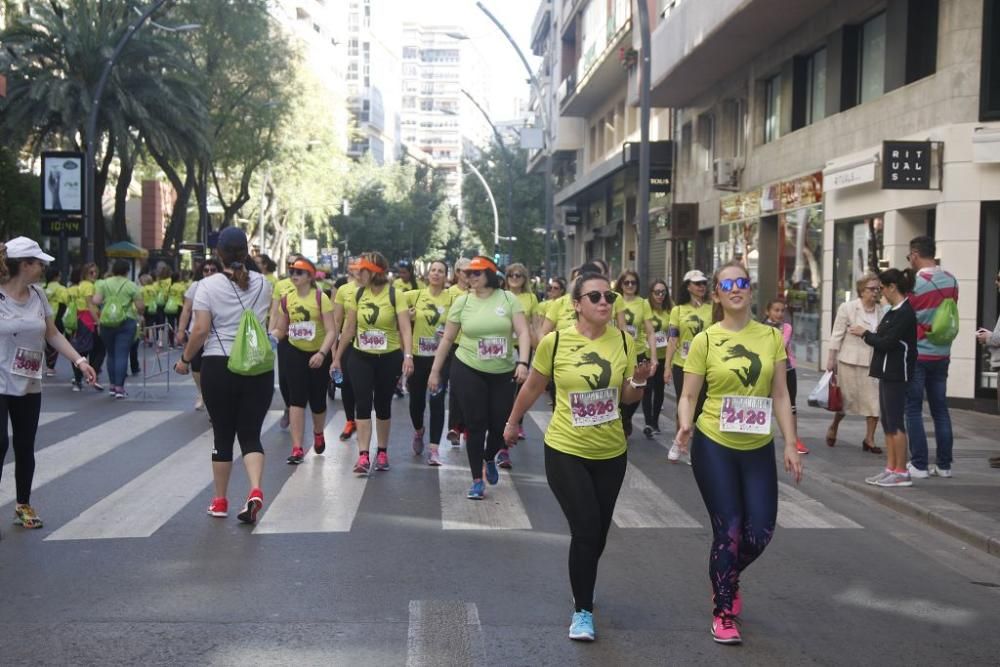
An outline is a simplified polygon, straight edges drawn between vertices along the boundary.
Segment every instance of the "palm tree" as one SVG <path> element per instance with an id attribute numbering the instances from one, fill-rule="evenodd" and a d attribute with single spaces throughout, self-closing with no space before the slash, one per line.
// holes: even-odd
<path id="1" fill-rule="evenodd" d="M 26 154 L 36 157 L 43 148 L 71 148 L 79 151 L 86 143 L 85 124 L 92 107 L 91 91 L 95 89 L 108 56 L 134 17 L 135 1 L 107 2 L 100 0 L 33 0 L 28 15 L 18 17 L 0 37 L 4 50 L 0 55 L 0 70 L 8 75 L 8 96 L 0 101 L 0 141 L 8 145 L 23 146 Z M 130 179 L 140 144 L 155 146 L 161 153 L 175 157 L 203 145 L 200 119 L 204 117 L 204 101 L 191 73 L 190 61 L 183 57 L 178 37 L 151 30 L 140 32 L 129 43 L 116 64 L 102 99 L 98 121 L 98 167 L 93 189 L 98 201 L 102 201 L 112 163 L 117 154 L 121 162 L 120 177 Z M 124 193 L 116 195 L 115 237 L 124 236 Z M 95 224 L 95 247 L 101 259 L 106 237 L 105 224 Z"/>

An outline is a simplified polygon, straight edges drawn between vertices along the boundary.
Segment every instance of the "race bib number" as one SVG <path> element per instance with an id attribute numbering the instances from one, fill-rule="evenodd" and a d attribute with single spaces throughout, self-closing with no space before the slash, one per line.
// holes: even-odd
<path id="1" fill-rule="evenodd" d="M 436 337 L 418 337 L 418 348 L 417 352 L 418 356 L 434 356 L 436 353 L 439 339 Z"/>
<path id="2" fill-rule="evenodd" d="M 33 379 L 40 379 L 42 375 L 43 352 L 18 347 L 12 362 L 11 371 L 13 374 Z"/>
<path id="3" fill-rule="evenodd" d="M 669 339 L 667 331 L 657 331 L 655 334 L 655 342 L 657 348 L 667 348 Z"/>
<path id="4" fill-rule="evenodd" d="M 724 432 L 762 435 L 771 434 L 772 398 L 733 396 L 724 396 L 720 416 L 720 430 Z"/>
<path id="5" fill-rule="evenodd" d="M 573 427 L 579 427 L 593 426 L 619 419 L 618 404 L 618 389 L 613 387 L 585 392 L 570 392 L 569 397 Z"/>
<path id="6" fill-rule="evenodd" d="M 478 340 L 478 359 L 484 361 L 498 359 L 506 359 L 508 355 L 507 341 L 507 337 L 487 337 Z"/>
<path id="7" fill-rule="evenodd" d="M 626 325 L 626 330 L 629 335 L 634 338 L 636 338 L 638 332 L 637 328 L 633 325 Z"/>
<path id="8" fill-rule="evenodd" d="M 688 355 L 690 349 L 691 341 L 684 341 L 681 345 L 680 354 L 682 359 L 686 359 Z"/>
<path id="9" fill-rule="evenodd" d="M 366 351 L 383 351 L 387 350 L 388 344 L 386 332 L 379 330 L 369 330 L 361 332 L 358 336 L 358 341 L 359 349 Z"/>
<path id="10" fill-rule="evenodd" d="M 315 339 L 316 333 L 316 329 L 315 322 L 311 321 L 289 323 L 288 336 L 291 341 L 311 341 Z"/>

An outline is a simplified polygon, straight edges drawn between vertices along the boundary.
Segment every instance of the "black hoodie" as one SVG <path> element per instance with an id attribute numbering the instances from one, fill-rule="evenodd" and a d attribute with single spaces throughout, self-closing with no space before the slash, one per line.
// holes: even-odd
<path id="1" fill-rule="evenodd" d="M 914 309 L 906 299 L 888 312 L 879 323 L 876 332 L 866 332 L 862 337 L 865 342 L 874 348 L 869 375 L 890 382 L 909 382 L 913 375 L 917 356 L 917 321 Z"/>

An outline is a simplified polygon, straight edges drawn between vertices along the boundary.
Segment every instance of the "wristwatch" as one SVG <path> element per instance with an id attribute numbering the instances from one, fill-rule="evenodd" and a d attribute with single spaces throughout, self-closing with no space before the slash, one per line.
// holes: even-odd
<path id="1" fill-rule="evenodd" d="M 632 388 L 635 389 L 643 388 L 647 386 L 647 382 L 636 383 L 632 377 L 629 377 L 627 381 Z"/>

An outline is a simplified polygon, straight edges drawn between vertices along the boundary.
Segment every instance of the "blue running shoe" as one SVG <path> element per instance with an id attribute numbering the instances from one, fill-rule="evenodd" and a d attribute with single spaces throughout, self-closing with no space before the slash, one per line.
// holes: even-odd
<path id="1" fill-rule="evenodd" d="M 574 640 L 585 641 L 594 641 L 596 636 L 594 627 L 593 614 L 587 611 L 578 611 L 573 614 L 571 625 L 569 631 L 569 638 Z"/>
<path id="2" fill-rule="evenodd" d="M 473 483 L 467 495 L 467 499 L 482 500 L 485 495 L 485 486 L 483 480 L 475 480 Z"/>
<path id="3" fill-rule="evenodd" d="M 485 475 L 487 482 L 491 485 L 496 485 L 499 480 L 499 471 L 495 460 L 490 460 L 485 463 Z"/>

